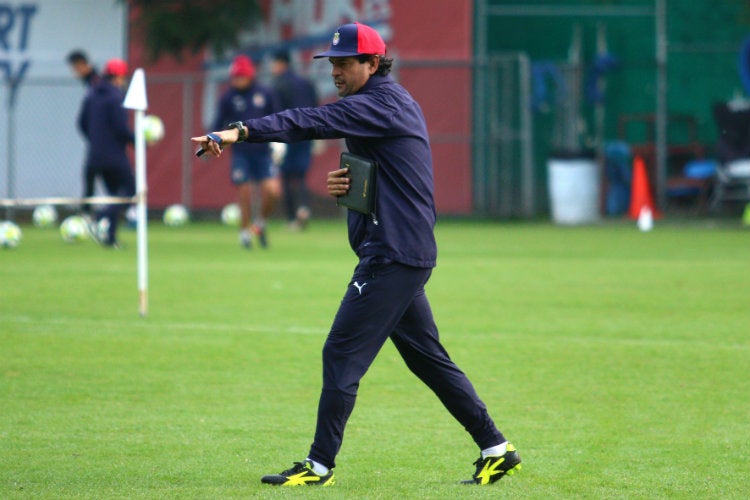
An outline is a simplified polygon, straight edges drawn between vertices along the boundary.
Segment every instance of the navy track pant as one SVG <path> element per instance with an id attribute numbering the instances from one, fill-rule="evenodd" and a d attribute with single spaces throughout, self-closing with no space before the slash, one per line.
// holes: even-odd
<path id="1" fill-rule="evenodd" d="M 467 377 L 452 361 L 439 341 L 438 332 L 424 288 L 433 270 L 407 266 L 378 257 L 365 257 L 358 264 L 340 306 L 323 349 L 323 386 L 319 404 L 316 431 L 309 457 L 333 469 L 342 442 L 345 425 L 353 409 L 360 381 L 386 341 L 390 337 L 409 369 L 431 388 L 451 414 L 461 423 L 482 450 L 506 441 L 495 425 Z"/>
<path id="2" fill-rule="evenodd" d="M 136 187 L 133 173 L 129 165 L 125 164 L 118 165 L 94 166 L 87 166 L 85 174 L 87 181 L 90 175 L 93 180 L 98 176 L 100 176 L 105 186 L 107 192 L 110 196 L 119 197 L 130 197 L 134 196 Z M 116 240 L 117 229 L 121 213 L 125 210 L 125 205 L 119 204 L 110 204 L 101 209 L 97 215 L 97 220 L 106 218 L 109 222 L 107 238 L 107 243 L 112 245 Z"/>

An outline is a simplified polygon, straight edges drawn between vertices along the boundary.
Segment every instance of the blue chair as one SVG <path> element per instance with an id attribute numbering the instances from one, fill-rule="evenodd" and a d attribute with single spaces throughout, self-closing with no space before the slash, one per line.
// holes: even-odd
<path id="1" fill-rule="evenodd" d="M 750 103 L 743 99 L 739 99 L 724 103 L 719 103 L 713 106 L 714 117 L 719 133 L 716 151 L 720 163 L 717 167 L 710 207 L 713 211 L 718 211 L 723 204 L 747 204 L 750 200 Z"/>
<path id="2" fill-rule="evenodd" d="M 706 207 L 709 195 L 713 185 L 713 180 L 717 173 L 719 162 L 713 159 L 696 159 L 688 162 L 683 168 L 681 176 L 671 178 L 667 180 L 666 193 L 667 198 L 671 200 L 696 200 L 696 210 L 701 211 Z"/>

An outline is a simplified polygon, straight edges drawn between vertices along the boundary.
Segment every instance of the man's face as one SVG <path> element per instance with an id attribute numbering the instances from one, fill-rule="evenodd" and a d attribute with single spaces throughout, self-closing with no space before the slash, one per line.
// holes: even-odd
<path id="1" fill-rule="evenodd" d="M 111 78 L 111 83 L 115 86 L 120 88 L 124 88 L 126 81 L 126 77 L 124 76 L 115 76 Z"/>
<path id="2" fill-rule="evenodd" d="M 363 63 L 360 63 L 356 57 L 332 57 L 328 59 L 332 65 L 331 75 L 332 75 L 339 97 L 345 97 L 353 94 L 360 90 L 369 79 L 369 78 L 377 69 L 379 62 L 378 57 L 372 57 Z"/>
<path id="3" fill-rule="evenodd" d="M 273 76 L 278 76 L 282 74 L 287 71 L 288 65 L 286 62 L 279 60 L 273 60 L 271 64 L 271 72 Z"/>
<path id="4" fill-rule="evenodd" d="M 245 76 L 231 76 L 230 79 L 230 85 L 234 88 L 239 90 L 243 90 L 249 88 L 253 82 L 253 78 Z"/>
<path id="5" fill-rule="evenodd" d="M 70 64 L 73 71 L 79 78 L 82 78 L 88 74 L 91 68 L 91 67 L 87 62 L 80 60 L 76 60 Z"/>

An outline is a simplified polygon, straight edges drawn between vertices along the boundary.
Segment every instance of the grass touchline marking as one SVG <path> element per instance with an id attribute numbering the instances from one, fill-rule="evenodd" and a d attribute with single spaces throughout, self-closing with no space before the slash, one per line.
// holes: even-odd
<path id="1" fill-rule="evenodd" d="M 21 324 L 27 324 L 57 326 L 90 326 L 116 328 L 121 328 L 127 324 L 127 328 L 142 329 L 160 329 L 218 331 L 239 331 L 257 333 L 276 333 L 281 332 L 307 335 L 312 334 L 326 334 L 327 330 L 296 325 L 286 327 L 255 325 L 232 325 L 216 323 L 195 323 L 161 322 L 141 319 L 127 320 L 106 320 L 70 318 L 33 319 L 26 316 L 17 316 L 6 319 L 10 322 Z"/>
<path id="2" fill-rule="evenodd" d="M 217 323 L 163 322 L 139 319 L 127 320 L 104 320 L 73 318 L 33 319 L 26 316 L 7 317 L 7 321 L 19 324 L 27 324 L 57 326 L 93 326 L 101 328 L 121 328 L 126 324 L 128 328 L 139 329 L 162 329 L 200 331 L 218 331 L 235 332 L 312 335 L 324 336 L 328 333 L 327 329 L 298 325 L 280 326 L 258 325 L 233 325 Z M 680 347 L 689 346 L 715 350 L 746 351 L 750 350 L 750 344 L 733 343 L 729 344 L 719 344 L 698 340 L 671 340 L 647 338 L 609 338 L 576 336 L 572 337 L 546 336 L 538 336 L 531 338 L 520 334 L 516 335 L 497 332 L 472 332 L 469 336 L 473 338 L 483 337 L 504 338 L 508 339 L 515 338 L 524 339 L 525 342 L 537 342 L 547 340 L 557 342 L 588 344 L 611 344 L 635 346 L 668 347 Z M 442 331 L 440 336 L 448 339 L 457 332 Z"/>

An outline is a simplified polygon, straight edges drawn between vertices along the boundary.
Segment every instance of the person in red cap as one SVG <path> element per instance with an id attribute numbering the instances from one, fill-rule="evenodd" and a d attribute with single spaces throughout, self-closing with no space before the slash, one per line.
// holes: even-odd
<path id="1" fill-rule="evenodd" d="M 514 446 L 501 434 L 467 376 L 455 365 L 441 343 L 425 289 L 437 259 L 437 249 L 433 231 L 436 218 L 433 193 L 434 187 L 429 136 L 421 108 L 404 87 L 388 76 L 394 60 L 386 56 L 386 45 L 375 30 L 358 22 L 342 25 L 334 33 L 329 50 L 315 56 L 328 58 L 334 85 L 342 99 L 319 107 L 292 109 L 261 118 L 246 120 L 230 129 L 192 138 L 205 152 L 218 157 L 223 147 L 239 142 L 293 142 L 312 139 L 345 139 L 349 152 L 377 163 L 375 210 L 367 214 L 348 209 L 347 219 L 350 245 L 359 259 L 323 347 L 323 380 L 314 439 L 306 458 L 281 473 L 262 476 L 262 483 L 285 486 L 334 484 L 335 459 L 342 442 L 345 426 L 354 406 L 360 381 L 386 341 L 391 340 L 411 371 L 431 389 L 446 408 L 462 425 L 480 449 L 472 478 L 463 481 L 468 484 L 488 485 L 519 469 L 522 461 Z M 327 174 L 327 192 L 334 197 L 348 193 L 350 184 L 348 168 L 337 168 Z"/>
<path id="2" fill-rule="evenodd" d="M 134 134 L 128 123 L 126 110 L 121 106 L 125 96 L 123 90 L 128 72 L 127 63 L 121 59 L 110 59 L 105 65 L 102 78 L 88 92 L 78 116 L 78 126 L 87 141 L 86 169 L 93 178 L 100 178 L 110 196 L 123 197 L 132 197 L 135 193 L 135 178 L 125 149 L 134 143 Z M 124 207 L 121 203 L 107 206 L 96 214 L 89 226 L 91 236 L 106 247 L 119 247 L 116 236 L 120 217 Z M 99 227 L 106 228 L 105 234 L 100 233 Z M 103 220 L 107 223 L 102 225 L 98 223 Z"/>
<path id="3" fill-rule="evenodd" d="M 273 169 L 270 146 L 266 143 L 245 143 L 233 148 L 231 162 L 231 180 L 237 188 L 239 206 L 241 211 L 240 244 L 249 250 L 255 237 L 262 248 L 266 248 L 268 244 L 265 222 L 272 213 L 281 195 L 281 186 L 277 174 Z M 257 83 L 255 66 L 247 55 L 237 55 L 229 68 L 230 86 L 220 97 L 213 128 L 219 129 L 243 119 L 260 117 L 282 110 L 277 95 L 272 89 Z M 260 212 L 252 216 L 251 197 L 254 185 L 260 189 Z"/>

